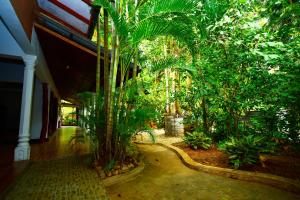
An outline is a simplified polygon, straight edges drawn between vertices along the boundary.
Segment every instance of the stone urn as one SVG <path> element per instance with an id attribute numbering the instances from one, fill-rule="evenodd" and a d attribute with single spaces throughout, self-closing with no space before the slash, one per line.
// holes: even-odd
<path id="1" fill-rule="evenodd" d="M 180 117 L 172 115 L 165 115 L 165 135 L 167 136 L 176 137 L 180 137 L 184 135 L 184 130 L 183 117 Z"/>

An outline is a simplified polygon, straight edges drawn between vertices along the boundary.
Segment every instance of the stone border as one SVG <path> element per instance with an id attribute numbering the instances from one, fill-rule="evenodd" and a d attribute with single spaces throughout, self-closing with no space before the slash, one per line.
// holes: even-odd
<path id="1" fill-rule="evenodd" d="M 101 180 L 104 186 L 107 187 L 111 186 L 115 184 L 125 183 L 126 182 L 130 181 L 134 179 L 144 170 L 145 164 L 141 161 L 137 167 L 125 173 L 118 175 L 106 178 Z"/>
<path id="2" fill-rule="evenodd" d="M 274 175 L 266 174 L 265 173 L 251 172 L 239 170 L 224 168 L 205 165 L 199 163 L 195 161 L 185 152 L 179 148 L 169 144 L 159 143 L 146 143 L 136 142 L 136 144 L 152 145 L 156 144 L 166 148 L 176 153 L 181 160 L 182 160 L 183 164 L 192 169 L 222 176 L 235 179 L 247 181 L 261 183 L 272 186 L 277 188 L 282 189 L 299 194 L 300 194 L 300 182 L 295 180 Z"/>

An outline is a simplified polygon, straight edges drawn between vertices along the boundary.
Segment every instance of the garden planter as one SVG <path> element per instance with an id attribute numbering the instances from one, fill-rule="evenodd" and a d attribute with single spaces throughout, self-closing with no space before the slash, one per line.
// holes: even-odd
<path id="1" fill-rule="evenodd" d="M 168 136 L 179 137 L 184 135 L 184 130 L 183 117 L 176 117 L 172 115 L 166 115 L 165 118 L 165 135 Z"/>

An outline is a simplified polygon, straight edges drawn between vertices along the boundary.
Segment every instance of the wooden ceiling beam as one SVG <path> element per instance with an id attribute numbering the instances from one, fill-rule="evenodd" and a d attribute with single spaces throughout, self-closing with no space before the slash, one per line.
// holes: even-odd
<path id="1" fill-rule="evenodd" d="M 97 57 L 97 53 L 71 40 L 49 29 L 44 26 L 37 23 L 35 23 L 34 26 L 39 29 L 45 32 L 46 32 L 51 35 L 77 48 L 81 49 L 81 50 L 94 56 Z"/>

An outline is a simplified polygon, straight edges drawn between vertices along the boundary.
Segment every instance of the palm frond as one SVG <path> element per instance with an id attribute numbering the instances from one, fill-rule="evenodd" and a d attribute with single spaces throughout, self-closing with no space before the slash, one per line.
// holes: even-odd
<path id="1" fill-rule="evenodd" d="M 196 9 L 196 1 L 192 0 L 150 0 L 152 1 L 147 1 L 140 9 L 140 17 L 139 15 L 140 20 L 142 20 L 153 17 L 154 16 L 159 16 L 172 13 L 190 13 L 194 10 Z"/>
<path id="2" fill-rule="evenodd" d="M 133 30 L 131 35 L 130 42 L 133 46 L 137 46 L 142 40 L 147 39 L 151 40 L 152 39 L 159 36 L 171 36 L 182 43 L 186 44 L 192 55 L 197 51 L 197 46 L 195 40 L 195 36 L 192 27 L 192 23 L 190 19 L 184 15 L 180 16 L 166 16 L 156 17 L 149 18 L 140 22 L 136 26 Z"/>
<path id="3" fill-rule="evenodd" d="M 188 48 L 191 54 L 194 55 L 196 54 L 198 50 L 197 39 L 196 33 L 194 32 L 193 27 L 192 20 L 188 17 L 184 15 L 178 16 L 180 15 L 177 16 L 172 18 L 171 24 L 166 34 L 171 36 L 175 38 L 178 41 L 186 45 Z"/>
<path id="4" fill-rule="evenodd" d="M 185 64 L 184 59 L 180 58 L 169 57 L 165 59 L 158 60 L 152 63 L 152 65 L 151 70 L 154 72 L 160 72 L 164 70 L 165 69 L 174 69 L 180 71 L 187 72 L 193 76 L 197 73 L 197 70 L 192 66 L 194 65 L 189 65 Z"/>
<path id="5" fill-rule="evenodd" d="M 153 62 L 152 61 L 151 70 L 153 72 L 159 72 L 164 70 L 165 69 L 171 68 L 171 67 L 176 65 L 178 61 L 179 60 L 174 57 L 167 57 L 167 58 L 159 60 L 157 60 Z"/>
<path id="6" fill-rule="evenodd" d="M 119 15 L 119 14 L 116 10 L 108 0 L 94 0 L 92 4 L 95 7 L 102 7 L 105 9 L 106 9 L 113 21 L 117 32 L 120 37 L 122 38 L 126 38 L 128 34 L 128 31 L 126 21 L 122 15 Z"/>
<path id="7" fill-rule="evenodd" d="M 153 18 L 153 19 L 146 20 L 141 22 L 137 24 L 133 31 L 131 35 L 131 39 L 130 43 L 134 46 L 137 46 L 142 40 L 147 39 L 151 39 L 160 35 L 162 35 L 168 31 L 170 25 L 171 24 L 166 21 L 164 21 L 156 19 Z"/>

